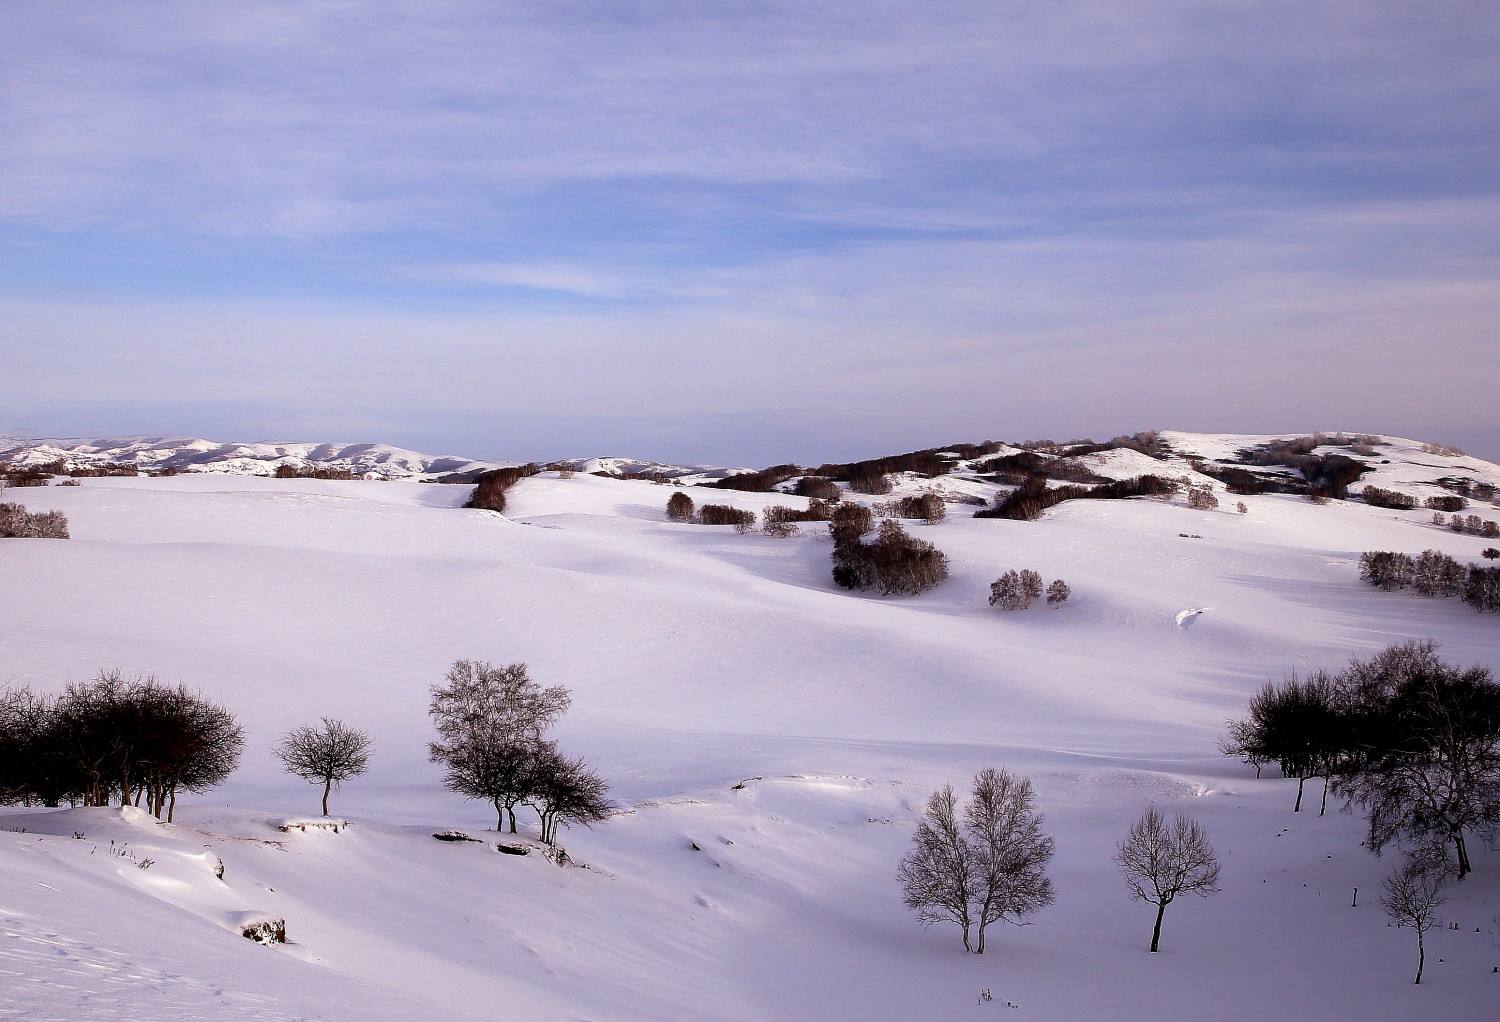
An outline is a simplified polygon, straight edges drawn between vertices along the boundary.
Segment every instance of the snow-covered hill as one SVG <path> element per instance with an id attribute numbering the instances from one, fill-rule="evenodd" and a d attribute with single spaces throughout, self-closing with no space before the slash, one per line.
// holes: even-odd
<path id="1" fill-rule="evenodd" d="M 1469 562 L 1485 543 L 1431 524 L 1431 514 L 1266 492 L 1204 512 L 1172 499 L 1065 502 L 1034 523 L 970 517 L 956 506 L 941 524 L 908 526 L 948 553 L 951 578 L 910 600 L 852 595 L 830 585 L 828 536 L 813 525 L 787 540 L 665 520 L 670 485 L 588 474 L 567 478 L 547 470 L 512 487 L 505 516 L 460 508 L 468 488 L 193 473 L 8 490 L 4 498 L 69 516 L 72 540 L 0 540 L 0 681 L 52 690 L 111 666 L 201 688 L 235 709 L 248 731 L 247 755 L 228 786 L 183 803 L 172 826 L 122 809 L 8 810 L 0 823 L 0 959 L 8 1009 L 25 1017 L 279 1019 L 541 1018 L 731 1020 L 974 1018 L 1389 1020 L 1489 1017 L 1500 958 L 1500 852 L 1476 851 L 1476 874 L 1451 891 L 1420 988 L 1410 985 L 1414 939 L 1385 923 L 1376 899 L 1390 862 L 1361 849 L 1357 815 L 1290 811 L 1295 782 L 1261 779 L 1214 748 L 1224 722 L 1266 678 L 1342 663 L 1406 638 L 1435 638 L 1450 659 L 1500 668 L 1500 617 L 1358 582 L 1360 551 L 1438 549 Z M 458 657 L 528 662 L 535 677 L 574 691 L 557 737 L 610 778 L 618 815 L 562 841 L 584 869 L 495 852 L 492 810 L 445 793 L 426 758 L 428 689 Z M 921 929 L 902 906 L 893 873 L 927 793 L 993 764 L 1031 775 L 1059 851 L 1051 871 L 1059 898 L 1026 928 L 993 930 L 986 956 L 964 955 L 951 928 Z M 1160 956 L 1146 953 L 1152 912 L 1129 900 L 1110 856 L 1131 820 L 1149 802 L 1194 813 L 1223 858 L 1222 894 L 1169 909 Z M 377 743 L 371 772 L 334 795 L 348 830 L 280 832 L 277 822 L 317 808 L 316 791 L 279 773 L 269 748 L 280 732 L 327 714 L 371 730 Z M 1448 475 L 1500 483 L 1498 466 L 1383 437 L 1361 482 L 1436 495 Z M 1125 448 L 1077 456 L 1102 477 L 1213 468 L 1276 439 L 1168 434 L 1164 460 Z M 1067 605 L 1003 614 L 987 606 L 988 584 L 1003 570 L 1028 567 L 1072 585 Z M 1006 488 L 969 464 L 937 480 L 901 476 L 897 493 L 936 485 L 988 499 Z M 692 498 L 756 509 L 801 498 L 685 486 Z M 245 919 L 284 917 L 292 944 L 261 948 L 238 934 Z M 451 827 L 483 839 L 471 844 L 432 840 Z"/>

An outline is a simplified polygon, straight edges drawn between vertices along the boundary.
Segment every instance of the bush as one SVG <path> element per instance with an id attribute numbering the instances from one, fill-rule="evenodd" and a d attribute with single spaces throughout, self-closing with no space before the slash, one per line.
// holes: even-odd
<path id="1" fill-rule="evenodd" d="M 915 595 L 933 588 L 948 577 L 947 557 L 930 543 L 910 537 L 896 521 L 882 521 L 876 540 L 870 543 L 860 542 L 857 532 L 852 537 L 846 532 L 843 539 L 836 530 L 833 553 L 833 577 L 836 584 L 845 589 L 878 589 L 886 595 Z"/>
<path id="2" fill-rule="evenodd" d="M 1198 486 L 1187 484 L 1187 499 L 1190 507 L 1197 510 L 1216 510 L 1219 506 L 1219 502 L 1213 493 L 1211 487 L 1206 485 Z"/>
<path id="3" fill-rule="evenodd" d="M 815 476 L 802 476 L 794 486 L 792 492 L 797 495 L 827 501 L 839 501 L 842 492 L 835 482 L 826 478 Z"/>
<path id="4" fill-rule="evenodd" d="M 1367 505 L 1400 510 L 1412 510 L 1418 506 L 1417 499 L 1411 495 L 1370 485 L 1366 485 L 1362 490 L 1360 496 Z"/>
<path id="5" fill-rule="evenodd" d="M 1480 613 L 1489 612 L 1500 613 L 1500 567 L 1482 567 L 1472 564 L 1468 569 L 1465 579 L 1462 595 L 1463 601 Z"/>
<path id="6" fill-rule="evenodd" d="M 688 522 L 693 518 L 695 505 L 692 498 L 685 493 L 679 491 L 672 494 L 666 505 L 666 513 L 671 520 L 681 522 Z"/>
<path id="7" fill-rule="evenodd" d="M 1242 502 L 1237 502 L 1236 507 L 1236 511 L 1240 514 L 1248 514 L 1248 506 Z"/>
<path id="8" fill-rule="evenodd" d="M 753 528 L 756 522 L 756 516 L 754 512 L 725 505 L 705 504 L 700 508 L 698 516 L 701 524 L 708 525 L 729 525 L 734 527 L 742 535 Z"/>
<path id="9" fill-rule="evenodd" d="M 1027 609 L 1043 593 L 1041 576 L 1033 570 L 1026 569 L 1019 571 L 1009 570 L 992 584 L 989 605 L 998 606 L 1005 612 Z"/>
<path id="10" fill-rule="evenodd" d="M 1500 558 L 1500 549 L 1490 547 L 1485 549 L 1480 553 L 1483 558 L 1492 560 Z"/>
<path id="11" fill-rule="evenodd" d="M 901 498 L 898 502 L 899 513 L 902 518 L 922 520 L 929 524 L 936 524 L 946 517 L 946 506 L 943 500 L 936 494 L 928 492 L 918 495 Z"/>
<path id="12" fill-rule="evenodd" d="M 811 522 L 827 522 L 832 520 L 836 507 L 834 503 L 813 497 L 809 502 L 807 510 L 803 512 L 800 520 Z"/>
<path id="13" fill-rule="evenodd" d="M 1451 557 L 1437 550 L 1429 549 L 1418 556 L 1414 561 L 1412 581 L 1413 586 L 1421 595 L 1444 597 L 1458 595 L 1464 585 L 1464 569 Z"/>
<path id="14" fill-rule="evenodd" d="M 1058 607 L 1067 601 L 1071 593 L 1070 588 L 1063 579 L 1055 579 L 1047 589 L 1047 602 L 1049 606 Z"/>
<path id="15" fill-rule="evenodd" d="M 802 513 L 786 506 L 769 506 L 762 511 L 762 530 L 765 535 L 777 538 L 785 538 L 797 534 L 799 530 L 797 523 L 801 520 Z"/>
<path id="16" fill-rule="evenodd" d="M 858 542 L 860 538 L 874 527 L 874 516 L 868 507 L 854 502 L 842 502 L 833 508 L 829 528 L 830 533 L 836 545 L 843 543 Z"/>
<path id="17" fill-rule="evenodd" d="M 1432 510 L 1451 513 L 1462 511 L 1467 507 L 1467 501 L 1463 497 L 1455 495 L 1437 495 L 1426 498 L 1425 507 Z"/>
<path id="18" fill-rule="evenodd" d="M 28 512 L 24 506 L 14 503 L 0 503 L 0 538 L 69 539 L 69 531 L 67 517 L 61 511 Z"/>
<path id="19" fill-rule="evenodd" d="M 1435 443 L 1424 443 L 1421 448 L 1424 454 L 1453 457 L 1462 457 L 1465 453 L 1462 449 L 1452 446 Z"/>
<path id="20" fill-rule="evenodd" d="M 1360 576 L 1362 581 L 1388 591 L 1405 588 L 1412 583 L 1415 575 L 1415 563 L 1409 555 L 1390 551 L 1367 551 L 1360 556 Z"/>

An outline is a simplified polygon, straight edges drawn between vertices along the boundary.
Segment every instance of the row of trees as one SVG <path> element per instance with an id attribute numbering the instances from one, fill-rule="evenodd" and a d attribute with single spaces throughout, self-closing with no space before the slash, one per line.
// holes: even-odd
<path id="1" fill-rule="evenodd" d="M 1008 571 L 992 583 L 989 604 L 1007 612 L 1027 609 L 1043 595 L 1042 576 L 1033 570 L 1025 569 L 1019 571 L 1013 570 Z M 1066 602 L 1072 592 L 1063 579 L 1056 579 L 1045 589 L 1047 604 L 1056 608 Z"/>
<path id="2" fill-rule="evenodd" d="M 1329 790 L 1367 813 L 1367 846 L 1376 854 L 1393 843 L 1413 845 L 1437 855 L 1450 847 L 1459 880 L 1472 871 L 1468 840 L 1475 834 L 1489 840 L 1500 830 L 1500 689 L 1485 666 L 1460 667 L 1442 662 L 1432 641 L 1397 644 L 1336 674 L 1321 672 L 1268 684 L 1251 699 L 1247 718 L 1230 722 L 1221 750 L 1258 767 L 1271 762 L 1299 782 L 1294 812 L 1301 809 L 1305 780 L 1323 778 L 1322 815 Z"/>
<path id="3" fill-rule="evenodd" d="M 1493 520 L 1481 520 L 1478 515 L 1470 514 L 1465 516 L 1455 513 L 1449 518 L 1440 512 L 1433 514 L 1432 522 L 1435 526 L 1449 528 L 1452 532 L 1487 538 L 1500 537 L 1500 524 Z"/>
<path id="4" fill-rule="evenodd" d="M 1360 578 L 1369 584 L 1388 591 L 1411 587 L 1425 597 L 1459 597 L 1478 612 L 1500 612 L 1500 568 L 1470 564 L 1466 568 L 1450 556 L 1436 550 L 1428 550 L 1415 557 L 1395 551 L 1366 551 L 1360 558 Z"/>
<path id="5" fill-rule="evenodd" d="M 0 538 L 24 538 L 69 539 L 68 519 L 62 512 L 57 510 L 30 512 L 22 504 L 0 501 Z"/>
<path id="6" fill-rule="evenodd" d="M 923 925 L 948 922 L 958 926 L 965 950 L 983 955 L 987 926 L 1002 921 L 1018 926 L 1054 900 L 1054 890 L 1046 871 L 1055 849 L 1054 839 L 1044 833 L 1031 779 L 988 767 L 977 774 L 963 811 L 950 784 L 932 793 L 913 833 L 912 845 L 896 869 L 905 904 Z M 1115 858 L 1132 898 L 1157 906 L 1149 951 L 1158 952 L 1163 917 L 1167 906 L 1184 895 L 1208 896 L 1218 891 L 1219 862 L 1205 831 L 1196 821 L 1181 813 L 1169 822 L 1153 805 L 1135 822 L 1117 848 Z"/>
<path id="7" fill-rule="evenodd" d="M 23 686 L 0 691 L 0 802 L 45 805 L 135 805 L 171 822 L 179 792 L 204 792 L 222 783 L 239 765 L 245 742 L 242 728 L 228 709 L 181 686 L 167 686 L 150 677 L 127 680 L 115 669 L 90 682 L 69 684 L 58 696 L 40 695 Z M 461 659 L 432 690 L 429 711 L 439 737 L 428 746 L 431 759 L 443 765 L 445 786 L 469 798 L 484 799 L 497 809 L 497 827 L 516 832 L 516 807 L 526 804 L 537 813 L 542 841 L 555 845 L 559 827 L 600 821 L 610 813 L 607 783 L 580 758 L 566 755 L 544 733 L 569 708 L 571 697 L 563 686 L 542 687 L 530 678 L 525 663 L 501 666 Z M 370 735 L 337 719 L 323 718 L 318 726 L 298 727 L 282 735 L 271 751 L 290 774 L 322 786 L 322 813 L 328 816 L 330 792 L 367 769 L 373 745 Z"/>

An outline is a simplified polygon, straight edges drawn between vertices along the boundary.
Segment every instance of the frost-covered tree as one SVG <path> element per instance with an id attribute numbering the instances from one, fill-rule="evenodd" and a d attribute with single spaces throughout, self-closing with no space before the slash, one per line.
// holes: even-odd
<path id="1" fill-rule="evenodd" d="M 1155 807 L 1151 806 L 1141 816 L 1118 847 L 1115 858 L 1133 898 L 1156 905 L 1157 909 L 1150 948 L 1151 952 L 1158 952 L 1162 920 L 1166 907 L 1183 895 L 1209 896 L 1218 892 L 1219 863 L 1214 849 L 1201 825 L 1185 814 L 1178 813 L 1170 825 Z"/>
<path id="2" fill-rule="evenodd" d="M 323 785 L 321 805 L 323 817 L 329 815 L 328 803 L 331 790 L 340 787 L 342 783 L 366 772 L 373 742 L 368 734 L 337 719 L 322 718 L 320 725 L 298 727 L 284 734 L 272 751 L 287 772 L 306 781 Z"/>
<path id="3" fill-rule="evenodd" d="M 986 929 L 991 922 L 1003 921 L 1022 926 L 1028 917 L 1052 902 L 1055 895 L 1045 869 L 1053 853 L 1053 840 L 1041 831 L 1043 818 L 1035 809 L 1035 795 L 1029 779 L 989 768 L 976 775 L 972 793 L 960 819 L 957 798 L 948 784 L 931 796 L 914 833 L 912 846 L 897 868 L 905 903 L 925 926 L 946 921 L 959 926 L 965 950 L 984 954 Z"/>
<path id="4" fill-rule="evenodd" d="M 1418 964 L 1413 984 L 1420 984 L 1425 964 L 1425 933 L 1437 927 L 1435 911 L 1444 901 L 1441 892 L 1446 882 L 1446 870 L 1440 855 L 1423 850 L 1406 857 L 1383 882 L 1382 907 L 1399 928 L 1409 926 L 1416 931 L 1418 946 Z"/>

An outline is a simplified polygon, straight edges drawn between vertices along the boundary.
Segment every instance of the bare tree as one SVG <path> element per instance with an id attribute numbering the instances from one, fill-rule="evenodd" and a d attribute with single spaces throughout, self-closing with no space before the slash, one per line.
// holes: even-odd
<path id="1" fill-rule="evenodd" d="M 1063 579 L 1055 579 L 1049 586 L 1047 590 L 1047 602 L 1050 606 L 1058 607 L 1067 601 L 1071 593 L 1070 588 Z"/>
<path id="2" fill-rule="evenodd" d="M 1041 832 L 1042 817 L 1035 811 L 1035 796 L 1029 779 L 1000 770 L 985 769 L 975 777 L 973 792 L 959 822 L 957 800 L 948 784 L 931 796 L 913 837 L 913 845 L 896 870 L 906 904 L 924 925 L 950 921 L 960 927 L 965 950 L 984 954 L 986 927 L 1000 920 L 1023 926 L 1027 917 L 1053 901 L 1053 890 L 1044 870 L 1053 853 L 1053 840 Z M 977 943 L 971 939 L 977 926 Z"/>
<path id="3" fill-rule="evenodd" d="M 965 810 L 965 835 L 975 852 L 971 859 L 977 873 L 973 893 L 979 904 L 974 918 L 979 930 L 975 953 L 984 954 L 986 925 L 1000 920 L 1024 926 L 1025 918 L 1054 901 L 1053 887 L 1044 870 L 1054 851 L 1054 839 L 1041 833 L 1042 816 L 1035 810 L 1035 797 L 1030 778 L 1013 776 L 1008 771 L 985 768 L 975 778 L 974 789 Z"/>
<path id="4" fill-rule="evenodd" d="M 480 661 L 457 660 L 445 677 L 446 684 L 433 687 L 429 708 L 439 739 L 429 744 L 429 759 L 445 766 L 444 785 L 468 798 L 488 800 L 497 810 L 497 830 L 502 828 L 508 813 L 511 833 L 516 831 L 514 807 L 529 798 L 535 772 L 533 758 L 544 732 L 570 706 L 570 696 L 565 686 L 542 687 L 529 678 L 525 663 L 497 667 Z"/>
<path id="5" fill-rule="evenodd" d="M 1406 857 L 1383 882 L 1382 904 L 1387 914 L 1399 927 L 1410 926 L 1417 932 L 1419 958 L 1414 984 L 1420 984 L 1425 961 L 1425 933 L 1438 925 L 1433 913 L 1445 900 L 1440 893 L 1446 882 L 1447 869 L 1440 852 L 1425 850 Z"/>
<path id="6" fill-rule="evenodd" d="M 566 757 L 552 742 L 542 742 L 534 749 L 530 762 L 531 775 L 528 780 L 526 801 L 536 812 L 540 821 L 542 842 L 555 846 L 558 827 L 578 823 L 587 826 L 607 818 L 613 808 L 607 799 L 608 784 L 579 757 Z"/>
<path id="7" fill-rule="evenodd" d="M 930 795 L 923 817 L 919 820 L 913 836 L 913 845 L 898 866 L 897 877 L 902 887 L 904 904 L 915 913 L 923 926 L 952 921 L 960 927 L 965 951 L 972 951 L 970 935 L 973 919 L 974 850 L 965 839 L 959 824 L 956 798 L 950 784 Z"/>
<path id="8" fill-rule="evenodd" d="M 1158 907 L 1149 951 L 1158 952 L 1162 919 L 1167 906 L 1182 895 L 1191 894 L 1206 897 L 1218 892 L 1219 862 L 1204 829 L 1187 814 L 1178 813 L 1170 825 L 1153 805 L 1133 824 L 1115 856 L 1133 899 L 1149 902 Z"/>
<path id="9" fill-rule="evenodd" d="M 306 781 L 323 783 L 322 816 L 329 816 L 328 802 L 330 791 L 349 779 L 364 773 L 367 768 L 372 741 L 369 735 L 336 719 L 323 718 L 319 727 L 298 727 L 284 734 L 272 751 L 288 772 Z"/>

